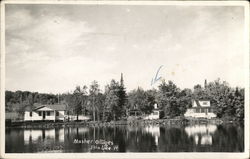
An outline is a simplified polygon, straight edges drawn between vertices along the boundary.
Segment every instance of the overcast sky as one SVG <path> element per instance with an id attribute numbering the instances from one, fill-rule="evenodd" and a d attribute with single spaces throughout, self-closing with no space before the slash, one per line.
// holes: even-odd
<path id="1" fill-rule="evenodd" d="M 20 5 L 8 4 L 6 8 L 6 90 L 23 90 L 53 93 L 63 93 L 74 89 L 76 85 L 89 85 L 93 80 L 97 80 L 101 86 L 101 90 L 112 79 L 120 80 L 120 73 L 124 73 L 124 80 L 127 91 L 140 86 L 145 89 L 156 88 L 160 82 L 151 85 L 151 81 L 160 66 L 159 76 L 167 80 L 172 80 L 181 88 L 192 88 L 196 84 L 203 84 L 205 79 L 212 81 L 218 78 L 229 82 L 230 86 L 244 86 L 244 53 L 243 46 L 244 12 L 243 7 L 221 7 L 179 6 L 116 6 L 108 5 L 104 6 L 86 5 Z"/>

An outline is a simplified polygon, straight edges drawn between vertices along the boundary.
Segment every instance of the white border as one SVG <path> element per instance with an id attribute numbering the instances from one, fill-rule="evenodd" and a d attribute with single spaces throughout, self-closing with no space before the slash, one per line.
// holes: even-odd
<path id="1" fill-rule="evenodd" d="M 0 37 L 1 43 L 1 59 L 0 57 L 1 63 L 0 62 L 1 66 L 0 74 L 1 72 L 0 79 L 0 90 L 1 88 L 0 97 L 0 103 L 1 101 L 0 108 L 0 118 L 1 116 L 0 123 L 0 130 L 3 130 L 1 131 L 0 132 L 0 158 L 1 158 L 5 151 L 5 122 L 2 121 L 5 121 L 5 85 L 5 22 L 2 22 L 6 19 L 4 19 L 5 15 L 5 8 L 3 4 L 1 2 L 1 29 L 1 39 Z"/>
<path id="2" fill-rule="evenodd" d="M 0 114 L 0 131 L 0 158 L 65 158 L 132 158 L 196 158 L 201 158 L 205 159 L 212 158 L 228 158 L 232 159 L 241 158 L 249 158 L 249 131 L 250 133 L 249 124 L 249 88 L 250 90 L 249 81 L 249 59 L 249 5 L 247 1 L 204 1 L 206 2 L 198 1 L 134 1 L 92 1 L 52 0 L 45 0 L 41 1 L 35 0 L 31 1 L 25 0 L 10 0 L 1 2 L 1 91 L 0 96 L 1 94 L 0 103 L 1 101 Z M 30 153 L 5 153 L 5 110 L 4 106 L 5 100 L 5 39 L 5 25 L 3 22 L 5 22 L 5 4 L 86 4 L 109 5 L 178 5 L 201 6 L 241 6 L 245 8 L 245 46 L 245 77 L 245 139 L 245 152 L 239 153 L 233 153 L 195 152 L 162 153 L 49 153 L 45 154 L 37 153 L 34 154 Z"/>

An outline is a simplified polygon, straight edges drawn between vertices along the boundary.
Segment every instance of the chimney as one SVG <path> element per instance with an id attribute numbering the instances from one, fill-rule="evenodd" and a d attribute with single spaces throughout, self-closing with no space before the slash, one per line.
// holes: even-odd
<path id="1" fill-rule="evenodd" d="M 154 109 L 157 109 L 158 107 L 156 102 L 154 105 Z"/>
<path id="2" fill-rule="evenodd" d="M 121 73 L 120 86 L 124 87 L 122 86 L 124 86 L 123 73 Z"/>
<path id="3" fill-rule="evenodd" d="M 204 86 L 205 90 L 207 87 L 207 80 L 205 79 Z"/>

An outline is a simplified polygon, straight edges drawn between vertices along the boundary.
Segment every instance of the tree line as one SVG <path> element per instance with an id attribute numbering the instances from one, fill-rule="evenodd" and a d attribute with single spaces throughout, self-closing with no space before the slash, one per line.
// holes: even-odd
<path id="1" fill-rule="evenodd" d="M 102 121 L 121 120 L 127 118 L 131 110 L 137 110 L 141 115 L 150 114 L 154 108 L 154 104 L 157 103 L 160 110 L 162 110 L 162 116 L 172 118 L 179 116 L 183 116 L 187 109 L 188 108 L 192 107 L 192 99 L 203 100 L 209 100 L 218 118 L 230 118 L 230 120 L 237 120 L 241 121 L 244 120 L 244 88 L 231 88 L 226 81 L 221 82 L 220 79 L 208 83 L 205 81 L 204 87 L 199 84 L 195 85 L 193 89 L 187 89 L 189 88 L 182 89 L 178 88 L 176 84 L 171 81 L 167 82 L 163 80 L 157 89 L 144 90 L 140 87 L 131 91 L 127 92 L 124 83 L 122 75 L 120 81 L 112 79 L 109 84 L 105 86 L 105 90 L 102 92 L 97 81 L 93 81 L 88 88 L 86 85 L 82 86 L 77 86 L 72 93 L 66 93 L 58 95 L 56 94 L 44 94 L 36 92 L 20 91 L 13 92 L 11 91 L 6 91 L 5 94 L 6 112 L 18 112 L 23 113 L 25 109 L 29 108 L 31 109 L 35 108 L 37 103 L 44 104 L 50 104 L 63 103 L 67 105 L 67 113 L 78 116 L 81 115 L 89 115 L 93 121 Z"/>

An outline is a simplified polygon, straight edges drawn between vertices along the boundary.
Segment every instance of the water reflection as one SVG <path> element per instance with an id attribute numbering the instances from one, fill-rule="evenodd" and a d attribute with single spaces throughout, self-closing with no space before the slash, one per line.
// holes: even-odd
<path id="1" fill-rule="evenodd" d="M 161 127 L 157 125 L 140 127 L 141 126 L 128 126 L 106 127 L 71 127 L 47 129 L 24 129 L 6 128 L 6 153 L 35 152 L 114 152 L 242 152 L 244 149 L 244 128 L 237 125 L 206 125 L 191 125 L 184 127 L 178 126 L 172 127 L 174 126 Z M 109 142 L 108 146 L 104 144 Z"/>
<path id="2" fill-rule="evenodd" d="M 29 130 L 24 130 L 24 144 L 27 145 L 33 143 L 38 143 L 45 140 L 54 140 L 58 142 L 64 142 L 64 129 L 40 129 L 36 130 L 28 129 Z"/>
<path id="3" fill-rule="evenodd" d="M 149 133 L 153 136 L 154 136 L 156 146 L 157 144 L 158 146 L 158 142 L 160 135 L 160 127 L 158 126 L 148 126 L 146 127 L 145 128 L 145 132 Z"/>
<path id="4" fill-rule="evenodd" d="M 30 143 L 32 143 L 32 140 L 34 143 L 41 139 L 42 135 L 42 130 L 24 130 L 24 142 L 26 145 Z"/>
<path id="5" fill-rule="evenodd" d="M 194 138 L 194 140 L 197 146 L 198 144 L 205 145 L 212 145 L 212 136 L 215 132 L 217 130 L 217 126 L 215 125 L 211 125 L 212 124 L 208 125 L 196 125 L 188 126 L 185 128 L 185 132 L 189 135 L 187 136 Z"/>

